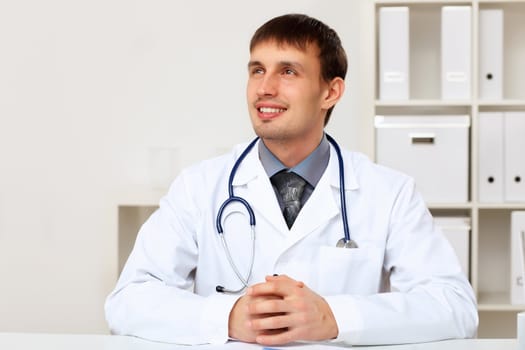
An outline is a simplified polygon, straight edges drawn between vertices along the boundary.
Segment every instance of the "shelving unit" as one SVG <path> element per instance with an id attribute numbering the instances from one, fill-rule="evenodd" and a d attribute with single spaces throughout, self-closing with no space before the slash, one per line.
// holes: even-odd
<path id="1" fill-rule="evenodd" d="M 413 1 L 376 0 L 371 7 L 373 21 L 372 30 L 375 44 L 369 61 L 375 64 L 374 74 L 375 88 L 370 94 L 370 102 L 374 107 L 374 115 L 370 116 L 371 124 L 375 115 L 434 114 L 468 114 L 471 118 L 469 159 L 469 201 L 465 203 L 427 203 L 433 215 L 463 215 L 471 217 L 471 230 L 470 279 L 477 296 L 480 319 L 478 337 L 516 337 L 516 312 L 525 310 L 525 305 L 511 305 L 510 299 L 510 213 L 514 210 L 525 210 L 525 203 L 479 203 L 478 198 L 478 116 L 480 112 L 525 110 L 525 31 L 525 0 L 502 1 L 498 0 L 487 1 L 483 0 L 461 1 L 450 0 L 436 1 L 425 0 Z M 463 101 L 441 101 L 440 48 L 440 16 L 442 6 L 472 6 L 471 99 Z M 379 99 L 379 37 L 379 9 L 385 6 L 408 6 L 410 14 L 409 26 L 410 46 L 410 100 L 383 101 Z M 479 100 L 479 66 L 479 10 L 494 8 L 503 9 L 504 25 L 503 100 Z M 375 147 L 371 145 L 371 153 L 375 155 Z M 370 136 L 375 139 L 375 134 Z"/>

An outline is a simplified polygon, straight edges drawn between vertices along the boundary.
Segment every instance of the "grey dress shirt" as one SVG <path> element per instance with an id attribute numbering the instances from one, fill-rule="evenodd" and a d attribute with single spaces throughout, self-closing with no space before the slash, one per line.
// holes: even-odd
<path id="1" fill-rule="evenodd" d="M 302 177 L 307 182 L 301 200 L 301 207 L 309 199 L 317 184 L 327 167 L 330 156 L 330 146 L 326 136 L 323 136 L 322 140 L 315 150 L 306 158 L 293 168 L 288 168 L 274 155 L 270 151 L 261 140 L 258 147 L 259 157 L 264 168 L 267 174 L 270 178 L 277 173 L 284 170 L 296 173 Z M 277 198 L 282 211 L 283 205 L 280 195 L 279 196 L 274 185 L 273 187 Z"/>

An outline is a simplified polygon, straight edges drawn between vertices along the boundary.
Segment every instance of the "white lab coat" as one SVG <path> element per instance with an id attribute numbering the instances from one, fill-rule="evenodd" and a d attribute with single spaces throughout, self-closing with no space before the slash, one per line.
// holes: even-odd
<path id="1" fill-rule="evenodd" d="M 344 151 L 346 198 L 351 237 L 360 247 L 356 249 L 335 248 L 336 242 L 344 236 L 340 208 L 339 175 L 337 158 L 332 145 L 328 167 L 289 231 L 286 225 L 270 182 L 259 159 L 256 146 L 241 164 L 234 179 L 234 193 L 250 202 L 256 217 L 256 249 L 251 284 L 263 281 L 268 274 L 284 274 L 301 281 L 326 299 L 338 323 L 339 335 L 335 341 L 347 344 L 380 344 L 418 342 L 474 336 L 478 322 L 475 297 L 451 247 L 441 233 L 434 227 L 432 217 L 409 177 L 374 164 L 361 154 Z M 242 286 L 229 264 L 214 224 L 219 207 L 228 196 L 227 183 L 232 166 L 246 145 L 239 145 L 228 155 L 202 162 L 182 172 L 160 203 L 160 207 L 141 228 L 134 248 L 115 288 L 106 301 L 106 317 L 113 333 L 131 335 L 159 341 L 187 344 L 222 343 L 228 341 L 228 315 L 239 295 L 225 295 L 215 292 L 217 284 L 233 290 Z M 236 265 L 244 276 L 248 273 L 251 254 L 250 229 L 242 206 L 234 204 L 225 211 L 225 236 Z"/>

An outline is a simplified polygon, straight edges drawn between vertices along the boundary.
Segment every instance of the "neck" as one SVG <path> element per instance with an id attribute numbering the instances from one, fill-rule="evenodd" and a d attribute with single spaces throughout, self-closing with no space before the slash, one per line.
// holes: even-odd
<path id="1" fill-rule="evenodd" d="M 297 142 L 291 142 L 290 140 L 274 139 L 264 139 L 262 140 L 266 146 L 279 161 L 288 168 L 294 167 L 300 163 L 310 155 L 318 146 L 321 142 L 323 136 L 323 132 L 311 141 L 305 140 L 300 140 Z"/>

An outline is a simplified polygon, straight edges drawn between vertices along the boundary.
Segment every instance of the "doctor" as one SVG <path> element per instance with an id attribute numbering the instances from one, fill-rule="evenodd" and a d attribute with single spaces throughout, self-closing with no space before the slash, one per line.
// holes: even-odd
<path id="1" fill-rule="evenodd" d="M 113 333 L 131 335 L 158 341 L 186 344 L 222 343 L 232 339 L 269 345 L 282 344 L 298 341 L 325 341 L 349 344 L 380 344 L 419 342 L 474 336 L 478 323 L 475 297 L 451 247 L 433 224 L 433 220 L 411 178 L 372 163 L 364 155 L 343 150 L 341 159 L 324 129 L 334 106 L 342 97 L 347 66 L 346 56 L 336 32 L 317 20 L 303 15 L 286 15 L 270 20 L 258 29 L 251 40 L 247 90 L 248 109 L 255 132 L 260 138 L 250 148 L 241 144 L 229 154 L 197 164 L 182 172 L 160 203 L 160 207 L 141 228 L 134 247 L 115 289 L 108 298 L 105 307 L 107 320 Z M 285 175 L 284 186 L 279 175 L 292 172 L 298 175 Z M 344 214 L 348 216 L 348 229 L 345 234 Z M 231 201 L 221 208 L 228 197 L 241 198 Z M 301 196 L 290 200 L 293 193 Z"/>

